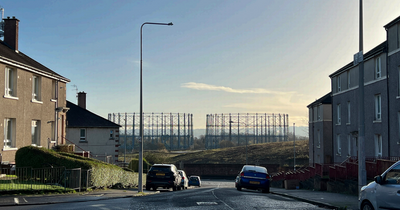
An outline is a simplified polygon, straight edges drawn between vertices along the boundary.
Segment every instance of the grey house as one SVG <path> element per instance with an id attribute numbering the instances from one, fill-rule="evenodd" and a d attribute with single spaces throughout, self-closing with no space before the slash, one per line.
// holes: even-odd
<path id="1" fill-rule="evenodd" d="M 314 165 L 315 163 L 322 164 L 329 164 L 333 162 L 332 156 L 333 152 L 332 145 L 332 101 L 331 92 L 324 96 L 307 106 L 309 110 L 309 164 Z"/>

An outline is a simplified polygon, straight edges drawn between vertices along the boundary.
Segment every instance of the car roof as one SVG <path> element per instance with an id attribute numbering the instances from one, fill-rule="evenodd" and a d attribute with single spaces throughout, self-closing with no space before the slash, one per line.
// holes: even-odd
<path id="1" fill-rule="evenodd" d="M 153 164 L 153 166 L 161 166 L 168 167 L 169 166 L 170 167 L 174 165 L 172 164 Z"/>
<path id="2" fill-rule="evenodd" d="M 264 173 L 268 173 L 266 168 L 261 166 L 249 165 L 244 165 L 242 169 L 242 171 L 254 171 Z"/>

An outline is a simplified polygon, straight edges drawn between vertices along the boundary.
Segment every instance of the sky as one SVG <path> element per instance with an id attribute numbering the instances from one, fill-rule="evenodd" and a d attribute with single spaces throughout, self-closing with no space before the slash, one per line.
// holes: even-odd
<path id="1" fill-rule="evenodd" d="M 0 0 L 0 6 L 4 8 L 4 17 L 13 16 L 20 20 L 19 29 L 19 50 L 61 75 L 71 80 L 67 85 L 67 100 L 77 104 L 76 92 L 87 92 L 87 109 L 105 118 L 111 113 L 140 112 L 140 27 L 144 22 L 173 23 L 173 26 L 147 25 L 143 26 L 143 112 L 148 113 L 192 113 L 194 129 L 205 129 L 207 114 L 238 113 L 289 114 L 289 125 L 308 126 L 308 105 L 331 91 L 329 75 L 352 61 L 359 48 L 359 0 L 167 0 L 140 1 L 136 0 Z M 386 40 L 385 25 L 400 15 L 400 0 L 363 0 L 364 25 L 364 52 L 368 51 Z"/>

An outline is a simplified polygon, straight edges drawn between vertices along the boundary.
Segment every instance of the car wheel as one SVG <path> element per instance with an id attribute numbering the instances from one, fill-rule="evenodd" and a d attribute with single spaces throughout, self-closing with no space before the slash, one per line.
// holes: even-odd
<path id="1" fill-rule="evenodd" d="M 270 188 L 266 188 L 268 189 L 264 189 L 263 188 L 262 193 L 270 193 Z"/>
<path id="2" fill-rule="evenodd" d="M 172 188 L 174 192 L 175 191 L 177 190 L 177 186 L 174 185 Z"/>
<path id="3" fill-rule="evenodd" d="M 182 187 L 181 186 L 177 186 L 177 190 L 182 190 Z"/>
<path id="4" fill-rule="evenodd" d="M 370 202 L 366 201 L 364 202 L 363 202 L 361 206 L 361 210 L 374 210 L 374 208 Z"/>
<path id="5" fill-rule="evenodd" d="M 237 190 L 240 191 L 243 189 L 240 187 L 236 187 Z"/>

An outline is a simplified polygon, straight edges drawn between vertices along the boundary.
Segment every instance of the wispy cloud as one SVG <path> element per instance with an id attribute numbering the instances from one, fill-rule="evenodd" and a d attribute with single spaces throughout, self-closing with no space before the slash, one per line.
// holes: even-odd
<path id="1" fill-rule="evenodd" d="M 198 90 L 202 90 L 221 91 L 233 93 L 237 93 L 244 94 L 242 93 L 262 94 L 286 94 L 289 92 L 283 92 L 273 91 L 261 88 L 245 89 L 236 89 L 228 87 L 222 86 L 211 85 L 203 83 L 188 82 L 181 85 L 181 87 L 186 88 Z"/>

